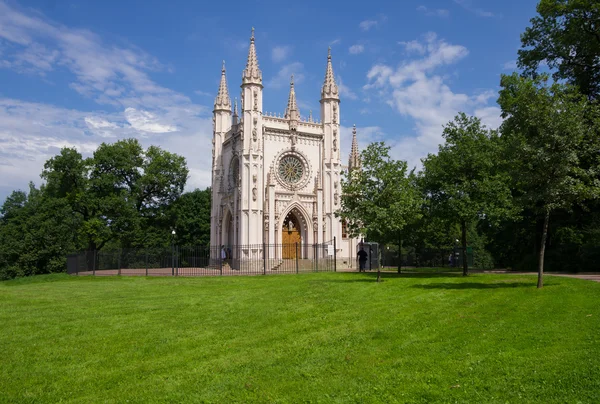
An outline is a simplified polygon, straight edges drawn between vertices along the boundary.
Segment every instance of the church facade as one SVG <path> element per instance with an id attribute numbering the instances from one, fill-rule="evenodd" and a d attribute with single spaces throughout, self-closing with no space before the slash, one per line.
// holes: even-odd
<path id="1" fill-rule="evenodd" d="M 263 112 L 263 93 L 262 74 L 257 59 L 253 29 L 246 66 L 242 74 L 240 110 L 236 101 L 233 108 L 228 88 L 224 63 L 217 96 L 215 100 L 213 122 L 211 246 L 233 246 L 240 259 L 261 258 L 263 245 L 297 244 L 301 246 L 297 253 L 306 258 L 312 253 L 309 247 L 315 244 L 332 244 L 335 237 L 338 260 L 353 266 L 357 241 L 346 237 L 344 226 L 334 213 L 341 206 L 341 172 L 349 167 L 342 166 L 340 155 L 340 97 L 332 66 L 330 49 L 327 58 L 325 77 L 320 96 L 320 120 L 302 116 L 297 105 L 292 75 L 287 106 L 284 114 Z M 355 131 L 349 163 L 351 167 L 360 164 Z M 268 254 L 279 254 L 284 259 L 287 252 L 280 250 Z"/>

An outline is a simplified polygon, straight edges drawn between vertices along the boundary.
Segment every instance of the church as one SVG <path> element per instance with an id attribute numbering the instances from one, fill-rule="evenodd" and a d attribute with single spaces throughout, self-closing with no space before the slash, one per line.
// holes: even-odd
<path id="1" fill-rule="evenodd" d="M 320 96 L 320 119 L 314 119 L 311 114 L 302 117 L 297 104 L 292 75 L 287 106 L 283 114 L 263 112 L 263 80 L 257 57 L 253 28 L 250 40 L 247 62 L 242 74 L 240 110 L 236 101 L 233 107 L 229 93 L 224 62 L 213 112 L 211 246 L 234 246 L 239 259 L 260 259 L 263 246 L 287 245 L 292 244 L 301 246 L 294 249 L 279 248 L 267 254 L 279 255 L 281 259 L 292 258 L 308 258 L 314 244 L 332 244 L 335 237 L 337 262 L 342 265 L 354 266 L 357 240 L 349 238 L 341 221 L 334 213 L 341 206 L 341 171 L 360 166 L 355 128 L 353 132 L 352 149 L 348 166 L 343 166 L 340 157 L 340 98 L 332 67 L 331 48 L 328 53 L 324 80 Z"/>

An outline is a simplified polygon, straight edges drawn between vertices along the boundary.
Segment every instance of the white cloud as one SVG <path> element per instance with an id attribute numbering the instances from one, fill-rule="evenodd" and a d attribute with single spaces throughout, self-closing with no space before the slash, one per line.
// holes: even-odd
<path id="1" fill-rule="evenodd" d="M 285 61 L 287 59 L 291 52 L 291 47 L 289 46 L 277 46 L 272 49 L 272 58 L 273 62 L 278 63 Z"/>
<path id="2" fill-rule="evenodd" d="M 491 127 L 496 127 L 499 123 L 499 109 L 487 104 L 496 95 L 492 90 L 483 91 L 472 95 L 454 92 L 446 82 L 445 75 L 438 73 L 438 70 L 445 69 L 465 58 L 469 52 L 465 47 L 448 43 L 433 33 L 428 33 L 422 39 L 405 43 L 407 48 L 415 51 L 417 58 L 403 62 L 396 67 L 380 64 L 374 65 L 367 74 L 368 84 L 363 87 L 368 91 L 374 91 L 402 116 L 412 119 L 417 136 L 406 134 L 402 137 L 391 139 L 394 156 L 408 161 L 410 166 L 420 167 L 420 158 L 435 152 L 442 139 L 443 126 L 451 120 L 460 111 L 479 115 L 482 120 Z"/>
<path id="3" fill-rule="evenodd" d="M 206 96 L 210 97 L 212 96 L 216 96 L 216 93 L 212 93 L 200 90 L 195 90 L 194 93 L 200 96 Z"/>
<path id="4" fill-rule="evenodd" d="M 339 91 L 341 97 L 353 100 L 357 100 L 358 96 L 347 86 L 343 83 L 342 77 L 338 75 L 336 79 Z"/>
<path id="5" fill-rule="evenodd" d="M 276 76 L 275 76 L 266 82 L 266 86 L 270 88 L 281 88 L 284 86 L 288 86 L 290 82 L 291 75 L 294 74 L 294 81 L 297 85 L 302 82 L 304 78 L 304 65 L 299 62 L 295 62 L 288 64 L 281 67 Z"/>
<path id="6" fill-rule="evenodd" d="M 516 70 L 517 68 L 517 64 L 516 60 L 511 60 L 513 61 L 506 62 L 503 66 L 503 70 Z"/>
<path id="7" fill-rule="evenodd" d="M 159 85 L 151 79 L 150 74 L 163 69 L 162 65 L 152 56 L 134 46 L 124 47 L 106 43 L 94 33 L 87 30 L 76 29 L 55 23 L 34 12 L 12 8 L 0 0 L 0 41 L 8 45 L 2 48 L 0 67 L 13 69 L 20 73 L 30 73 L 49 76 L 58 68 L 72 75 L 70 88 L 100 104 L 114 107 L 114 112 L 80 111 L 57 107 L 52 105 L 0 98 L 0 191 L 25 188 L 28 181 L 38 179 L 45 161 L 59 152 L 63 146 L 75 147 L 85 154 L 90 155 L 99 144 L 108 138 L 112 141 L 132 137 L 138 138 L 146 146 L 154 144 L 186 157 L 190 173 L 188 189 L 192 186 L 205 187 L 210 185 L 211 166 L 210 144 L 212 136 L 212 124 L 206 107 L 193 103 L 187 96 Z"/>
<path id="8" fill-rule="evenodd" d="M 349 49 L 349 53 L 354 55 L 362 53 L 364 50 L 364 45 L 358 44 L 354 44 L 356 45 L 352 45 Z"/>
<path id="9" fill-rule="evenodd" d="M 341 39 L 337 38 L 337 39 L 331 41 L 329 44 L 331 46 L 337 45 L 341 43 Z"/>
<path id="10" fill-rule="evenodd" d="M 86 112 L 61 108 L 45 104 L 24 102 L 17 100 L 0 98 L 0 170 L 0 193 L 7 193 L 14 189 L 25 189 L 28 182 L 33 180 L 39 185 L 39 177 L 45 161 L 59 153 L 62 147 L 74 147 L 86 156 L 90 156 L 99 144 L 110 138 L 111 142 L 121 139 L 134 137 L 139 139 L 144 146 L 156 145 L 185 157 L 190 171 L 190 176 L 186 189 L 210 186 L 211 165 L 210 148 L 195 146 L 210 144 L 212 136 L 212 122 L 210 118 L 199 118 L 194 110 L 187 111 L 187 115 L 178 109 L 159 116 L 146 117 L 143 111 L 130 111 L 125 114 L 117 113 L 110 114 L 95 112 Z M 158 135 L 154 132 L 171 128 L 171 124 L 163 122 L 178 122 L 178 131 Z"/>
<path id="11" fill-rule="evenodd" d="M 363 21 L 359 23 L 359 28 L 363 31 L 368 31 L 372 29 L 372 28 L 376 28 L 383 24 L 383 23 L 387 21 L 387 16 L 383 15 L 379 15 L 376 19 L 368 19 Z"/>
<path id="12" fill-rule="evenodd" d="M 484 10 L 478 7 L 473 6 L 472 1 L 470 0 L 454 0 L 454 2 L 466 10 L 475 14 L 481 17 L 489 18 L 491 17 L 495 17 L 498 15 L 496 15 L 492 12 Z M 500 16 L 499 14 L 498 17 Z"/>
<path id="13" fill-rule="evenodd" d="M 361 30 L 365 31 L 369 31 L 372 28 L 377 26 L 378 25 L 378 21 L 374 20 L 365 20 L 361 22 L 360 22 L 359 26 Z"/>
<path id="14" fill-rule="evenodd" d="M 150 112 L 141 110 L 137 110 L 134 108 L 127 108 L 124 112 L 125 118 L 134 129 L 144 132 L 157 133 L 165 133 L 178 131 L 175 126 L 161 123 L 158 117 Z"/>
<path id="15" fill-rule="evenodd" d="M 445 18 L 449 16 L 449 11 L 445 9 L 430 9 L 423 5 L 422 5 L 418 7 L 417 6 L 417 11 L 424 13 L 427 16 L 433 16 L 438 17 Z"/>

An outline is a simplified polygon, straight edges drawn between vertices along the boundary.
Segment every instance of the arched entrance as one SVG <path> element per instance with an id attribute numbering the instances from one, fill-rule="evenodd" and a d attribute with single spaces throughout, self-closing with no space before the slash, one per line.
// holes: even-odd
<path id="1" fill-rule="evenodd" d="M 227 248 L 233 248 L 235 241 L 235 231 L 233 223 L 233 218 L 228 208 L 225 212 L 222 223 L 222 228 L 221 243 Z"/>
<path id="2" fill-rule="evenodd" d="M 282 226 L 282 259 L 294 259 L 299 255 L 302 243 L 302 236 L 300 222 L 294 211 L 290 211 L 284 219 Z"/>

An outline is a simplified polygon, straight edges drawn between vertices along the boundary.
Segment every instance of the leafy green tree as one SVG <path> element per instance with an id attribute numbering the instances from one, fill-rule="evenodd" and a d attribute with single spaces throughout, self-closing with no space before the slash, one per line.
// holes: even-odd
<path id="1" fill-rule="evenodd" d="M 74 230 L 78 225 L 71 209 L 66 200 L 47 198 L 43 190 L 36 189 L 31 183 L 29 193 L 21 191 L 14 191 L 6 200 L 0 209 L 1 216 L 0 221 L 0 279 L 7 279 L 12 277 L 64 271 L 66 262 L 66 255 L 75 249 L 76 240 L 74 236 Z"/>
<path id="2" fill-rule="evenodd" d="M 555 70 L 553 76 L 555 81 L 566 80 L 570 83 L 578 86 L 581 92 L 590 98 L 597 99 L 600 89 L 600 3 L 596 0 L 541 0 L 536 8 L 539 15 L 531 19 L 531 24 L 521 36 L 522 48 L 519 52 L 518 65 L 530 77 L 537 77 L 539 66 L 543 63 L 547 63 L 548 67 Z"/>
<path id="3" fill-rule="evenodd" d="M 342 192 L 341 203 L 341 208 L 336 214 L 347 222 L 348 231 L 354 237 L 362 236 L 381 244 L 399 241 L 405 226 L 419 219 L 422 200 L 414 181 L 414 175 L 407 173 L 407 162 L 392 159 L 389 154 L 389 147 L 382 142 L 377 142 L 369 145 L 361 154 L 362 167 L 344 173 L 341 183 Z"/>
<path id="4" fill-rule="evenodd" d="M 209 245 L 210 241 L 210 223 L 211 201 L 211 188 L 203 190 L 197 189 L 191 192 L 187 192 L 181 195 L 171 206 L 169 210 L 170 214 L 174 216 L 175 229 L 177 234 L 176 239 L 178 244 L 183 245 Z"/>
<path id="5" fill-rule="evenodd" d="M 47 182 L 47 188 L 49 195 L 55 198 L 66 198 L 74 211 L 81 215 L 82 222 L 80 233 L 87 250 L 100 250 L 109 242 L 117 239 L 120 245 L 126 247 L 138 245 L 148 238 L 144 237 L 149 227 L 165 214 L 167 209 L 182 193 L 189 173 L 184 158 L 151 145 L 145 152 L 136 139 L 125 139 L 112 144 L 102 143 L 91 158 L 85 159 L 74 149 L 64 148 L 59 155 L 46 162 L 42 176 Z"/>
<path id="6" fill-rule="evenodd" d="M 561 209 L 570 210 L 578 203 L 586 199 L 597 198 L 599 194 L 598 181 L 598 141 L 594 127 L 598 121 L 597 107 L 580 94 L 575 87 L 556 83 L 548 85 L 548 75 L 541 75 L 534 79 L 526 79 L 515 74 L 502 77 L 499 102 L 505 120 L 501 128 L 502 138 L 506 145 L 505 153 L 510 159 L 515 188 L 521 205 L 533 211 L 543 218 L 538 264 L 538 288 L 543 286 L 544 257 L 551 214 Z M 581 164 L 582 160 L 596 162 L 590 166 Z"/>
<path id="7" fill-rule="evenodd" d="M 487 130 L 478 118 L 461 113 L 445 126 L 443 133 L 445 144 L 439 146 L 438 155 L 430 154 L 423 161 L 423 170 L 419 181 L 434 213 L 449 221 L 456 223 L 460 226 L 463 263 L 463 275 L 468 275 L 467 248 L 467 232 L 470 225 L 484 218 L 491 223 L 495 223 L 499 218 L 513 213 L 508 177 L 503 172 L 497 163 L 500 159 L 498 136 L 496 132 Z"/>

